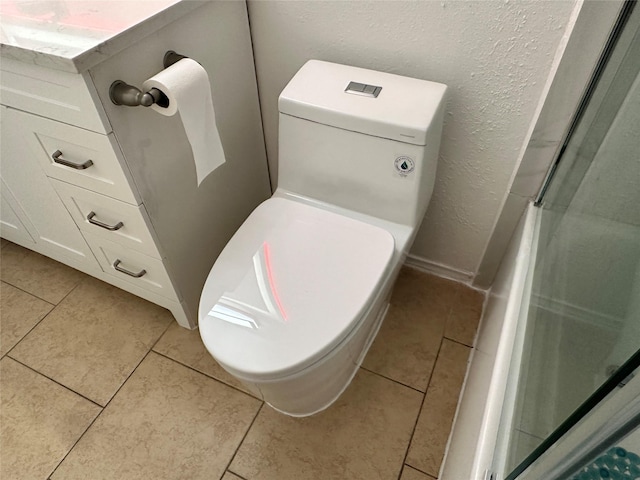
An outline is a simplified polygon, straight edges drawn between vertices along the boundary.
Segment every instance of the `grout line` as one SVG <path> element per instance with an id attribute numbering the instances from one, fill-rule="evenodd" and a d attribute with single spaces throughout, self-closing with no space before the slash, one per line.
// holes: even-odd
<path id="1" fill-rule="evenodd" d="M 166 328 L 164 330 L 158 337 L 151 347 L 150 348 L 145 356 L 146 357 L 152 351 L 154 351 L 154 349 L 159 342 L 167 332 L 176 320 L 175 319 L 171 314 L 172 317 Z"/>
<path id="2" fill-rule="evenodd" d="M 474 348 L 475 341 L 477 337 L 483 312 L 481 312 L 480 317 L 476 326 L 474 333 L 474 338 L 471 345 L 465 343 L 449 337 L 446 333 L 448 325 L 454 310 L 454 305 L 451 305 L 446 315 L 444 326 L 444 330 L 443 337 L 447 339 L 462 345 L 472 348 Z M 483 308 L 484 310 L 484 305 Z"/>
<path id="3" fill-rule="evenodd" d="M 81 280 L 56 304 L 47 301 L 8 282 L 2 280 L 2 282 L 6 283 L 21 291 L 34 297 L 52 306 L 51 310 L 45 315 L 27 332 L 22 336 L 10 350 L 5 353 L 2 357 L 3 358 L 8 355 L 45 319 L 84 281 Z"/>
<path id="4" fill-rule="evenodd" d="M 418 468 L 411 465 L 405 463 L 403 466 L 404 469 L 404 466 L 408 466 L 408 467 L 417 471 L 425 475 L 430 479 L 437 480 L 436 477 L 434 477 L 430 474 Z"/>
<path id="5" fill-rule="evenodd" d="M 225 468 L 225 472 L 229 470 L 231 464 L 235 458 L 240 448 L 244 442 L 248 434 L 255 422 L 258 416 L 262 410 L 266 402 L 263 401 L 257 411 L 249 426 L 246 431 L 234 452 L 234 453 Z M 224 472 L 223 475 L 224 477 Z"/>
<path id="6" fill-rule="evenodd" d="M 465 346 L 472 349 L 475 347 L 472 345 L 470 345 L 455 339 L 448 337 L 445 335 L 443 338 L 460 345 Z"/>
<path id="7" fill-rule="evenodd" d="M 10 285 L 19 290 L 43 301 L 56 307 L 60 305 L 78 286 L 86 280 L 85 278 L 81 278 L 71 289 L 68 293 L 63 296 L 64 297 L 57 302 L 59 303 L 54 303 L 26 290 L 23 288 L 10 282 L 3 278 L 1 281 Z M 55 262 L 65 266 L 79 272 L 84 273 L 79 270 L 73 268 L 54 259 Z M 32 251 L 31 252 L 37 253 L 39 252 Z M 49 258 L 48 256 L 44 258 Z"/>
<path id="8" fill-rule="evenodd" d="M 100 404 L 81 393 L 76 391 L 43 373 L 33 368 L 19 360 L 13 357 L 7 353 L 5 356 L 25 367 L 42 377 L 46 378 L 56 384 L 88 401 L 97 406 L 101 409 L 105 408 Z"/>
<path id="9" fill-rule="evenodd" d="M 53 305 L 57 307 L 57 305 L 34 294 L 25 290 L 19 286 L 5 279 L 1 281 L 15 288 L 40 300 Z M 66 298 L 66 294 L 65 297 L 62 298 L 58 304 L 65 298 Z M 72 290 L 75 289 L 75 285 L 72 289 Z"/>
<path id="10" fill-rule="evenodd" d="M 135 372 L 140 365 L 144 361 L 155 346 L 172 324 L 170 321 L 165 329 L 158 337 L 152 346 L 142 358 L 123 382 L 116 390 L 99 413 L 79 437 L 56 466 L 52 472 L 50 473 L 48 478 L 52 476 L 59 467 L 73 450 L 93 425 L 102 415 L 106 409 Z M 64 387 L 72 391 L 69 387 Z"/>
<path id="11" fill-rule="evenodd" d="M 361 365 L 359 368 L 383 378 L 391 381 L 395 383 L 411 389 L 423 395 L 425 395 L 426 391 L 423 391 L 419 389 L 406 384 L 377 372 L 365 367 Z"/>
<path id="12" fill-rule="evenodd" d="M 60 300 L 58 304 L 52 303 L 51 301 L 47 300 L 44 299 L 30 292 L 19 286 L 12 284 L 12 283 L 5 280 L 1 280 L 1 282 L 13 287 L 14 288 L 23 292 L 24 293 L 36 298 L 55 307 L 66 298 L 69 294 L 70 293 L 75 289 L 77 285 L 74 286 L 69 293 L 68 293 Z"/>
<path id="13" fill-rule="evenodd" d="M 402 465 L 406 464 L 409 451 L 417 426 L 426 398 L 426 391 L 422 400 L 422 402 L 412 430 L 409 442 L 408 442 L 403 460 Z M 429 378 L 427 389 L 428 392 L 434 374 L 442 348 L 444 337 L 442 337 L 434 365 Z M 397 479 L 399 480 L 402 473 L 402 468 Z M 411 465 L 410 464 L 411 468 L 416 468 Z M 423 473 L 427 473 L 420 470 Z"/>
<path id="14" fill-rule="evenodd" d="M 102 414 L 106 407 L 101 407 L 101 411 L 96 416 L 89 424 L 86 428 L 69 449 L 63 457 L 58 463 L 48 476 L 47 478 L 50 479 L 55 473 L 55 472 L 68 456 L 88 431 Z"/>
<path id="15" fill-rule="evenodd" d="M 230 473 L 234 475 L 242 480 L 247 480 L 246 478 L 228 469 L 227 469 L 225 473 Z M 224 478 L 224 473 L 223 476 Z"/>
<path id="16" fill-rule="evenodd" d="M 156 354 L 172 361 L 178 364 L 218 382 L 235 390 L 255 400 L 263 401 L 262 399 L 255 396 L 233 385 L 227 383 L 222 380 L 211 375 L 201 371 L 166 354 L 156 351 L 152 349 L 151 351 Z"/>
<path id="17" fill-rule="evenodd" d="M 3 358 L 11 353 L 32 331 L 48 316 L 55 310 L 55 305 L 54 308 L 53 308 L 39 320 L 20 338 L 1 358 Z"/>

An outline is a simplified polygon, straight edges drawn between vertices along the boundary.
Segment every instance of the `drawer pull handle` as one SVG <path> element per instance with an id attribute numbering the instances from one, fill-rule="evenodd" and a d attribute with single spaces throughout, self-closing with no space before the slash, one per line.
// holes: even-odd
<path id="1" fill-rule="evenodd" d="M 121 221 L 114 225 L 110 225 L 93 218 L 96 216 L 95 212 L 91 211 L 87 217 L 86 217 L 89 222 L 90 223 L 110 231 L 117 231 L 125 225 Z"/>
<path id="2" fill-rule="evenodd" d="M 119 266 L 122 262 L 118 259 L 114 262 L 113 266 L 116 270 L 120 272 L 128 275 L 135 278 L 139 278 L 143 276 L 147 273 L 144 269 L 136 273 L 125 269 Z"/>
<path id="3" fill-rule="evenodd" d="M 76 163 L 62 158 L 62 151 L 58 150 L 52 154 L 52 158 L 54 161 L 56 163 L 69 167 L 79 170 L 83 170 L 88 168 L 93 165 L 93 161 L 89 159 L 82 163 Z"/>

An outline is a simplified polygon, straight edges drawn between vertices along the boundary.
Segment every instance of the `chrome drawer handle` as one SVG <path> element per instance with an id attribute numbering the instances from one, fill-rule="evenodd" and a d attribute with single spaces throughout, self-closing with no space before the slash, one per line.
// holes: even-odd
<path id="1" fill-rule="evenodd" d="M 66 166 L 79 170 L 86 169 L 93 165 L 93 161 L 89 159 L 82 163 L 76 163 L 62 158 L 62 151 L 58 150 L 52 154 L 52 158 L 56 164 L 57 163 Z"/>
<path id="2" fill-rule="evenodd" d="M 86 217 L 89 222 L 90 223 L 110 231 L 117 231 L 125 225 L 121 221 L 114 225 L 110 225 L 102 222 L 94 218 L 96 214 L 92 210 L 89 215 Z"/>
<path id="3" fill-rule="evenodd" d="M 144 269 L 139 272 L 135 273 L 125 269 L 119 266 L 122 262 L 118 259 L 114 262 L 113 266 L 116 270 L 120 272 L 128 275 L 135 278 L 139 278 L 143 276 L 147 273 Z"/>

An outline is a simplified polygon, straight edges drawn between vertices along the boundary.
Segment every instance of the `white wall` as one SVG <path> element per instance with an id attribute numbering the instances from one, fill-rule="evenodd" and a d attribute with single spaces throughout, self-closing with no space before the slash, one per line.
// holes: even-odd
<path id="1" fill-rule="evenodd" d="M 412 252 L 430 262 L 444 265 L 454 270 L 475 273 L 505 195 L 557 48 L 574 6 L 574 1 L 537 2 L 505 1 L 345 1 L 341 2 L 309 1 L 249 1 L 249 10 L 269 162 L 273 180 L 277 172 L 277 99 L 280 92 L 299 67 L 312 58 L 347 64 L 441 82 L 451 86 L 434 195 Z"/>

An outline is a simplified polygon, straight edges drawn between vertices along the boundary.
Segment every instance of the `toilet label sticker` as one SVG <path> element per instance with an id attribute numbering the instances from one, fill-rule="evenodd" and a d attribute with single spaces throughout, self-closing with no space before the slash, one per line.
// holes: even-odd
<path id="1" fill-rule="evenodd" d="M 415 168 L 415 164 L 414 160 L 410 157 L 402 155 L 396 158 L 394 162 L 395 169 L 397 174 L 398 174 L 402 177 L 406 177 L 413 172 Z"/>

